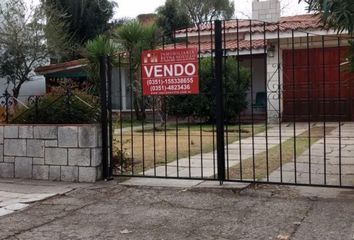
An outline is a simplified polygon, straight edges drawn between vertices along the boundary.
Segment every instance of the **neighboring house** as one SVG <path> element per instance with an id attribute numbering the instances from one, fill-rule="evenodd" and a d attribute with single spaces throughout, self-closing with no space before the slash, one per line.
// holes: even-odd
<path id="1" fill-rule="evenodd" d="M 80 84 L 84 84 L 87 79 L 88 75 L 86 68 L 88 63 L 87 59 L 80 59 L 76 60 L 70 61 L 62 63 L 53 64 L 46 66 L 38 67 L 35 71 L 36 73 L 45 76 L 46 90 L 47 93 L 52 92 L 54 88 L 64 84 L 64 81 L 68 79 Z"/>
<path id="2" fill-rule="evenodd" d="M 34 96 L 41 96 L 45 94 L 46 93 L 46 89 L 45 78 L 42 76 L 34 76 L 30 78 L 30 81 L 25 82 L 21 87 L 18 99 L 22 102 L 25 103 L 29 100 L 28 99 Z M 0 98 L 4 96 L 6 91 L 6 89 L 11 96 L 12 94 L 13 83 L 8 83 L 6 79 L 0 79 Z M 2 103 L 4 102 L 0 102 L 0 104 Z"/>
<path id="3" fill-rule="evenodd" d="M 45 94 L 45 80 L 43 76 L 38 76 L 33 74 L 33 75 L 30 79 L 30 81 L 24 83 L 21 88 L 19 95 L 19 99 L 20 101 L 25 103 L 27 99 L 31 96 L 36 95 L 41 95 Z M 0 98 L 4 95 L 6 90 L 11 94 L 12 94 L 12 92 L 13 84 L 9 83 L 8 82 L 6 78 L 1 78 L 0 76 Z M 0 0 L 0 9 L 1 9 L 6 6 L 5 5 L 7 1 L 8 0 Z M 2 22 L 2 17 L 0 14 L 0 25 Z M 0 105 L 1 104 L 5 103 L 1 100 L 0 99 Z M 1 49 L 0 50 L 0 54 L 2 54 Z"/>
<path id="4" fill-rule="evenodd" d="M 87 80 L 88 76 L 87 68 L 88 62 L 86 59 L 80 59 L 67 62 L 49 65 L 40 67 L 35 70 L 37 74 L 44 75 L 47 88 L 47 93 L 51 92 L 53 88 L 57 87 L 58 85 L 63 84 L 65 80 L 69 80 L 79 85 L 82 84 L 84 85 Z M 124 111 L 127 111 L 131 109 L 131 97 L 129 79 L 128 75 L 129 73 L 127 66 L 120 70 L 115 67 L 112 72 L 112 77 L 113 81 L 112 86 L 112 105 L 113 109 L 117 111 L 121 109 Z M 122 98 L 120 95 L 120 89 L 122 89 Z"/>

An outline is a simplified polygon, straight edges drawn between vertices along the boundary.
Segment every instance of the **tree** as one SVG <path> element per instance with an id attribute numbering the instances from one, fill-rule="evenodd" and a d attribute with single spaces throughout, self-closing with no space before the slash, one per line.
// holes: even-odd
<path id="1" fill-rule="evenodd" d="M 47 44 L 51 50 L 50 54 L 51 62 L 61 62 L 66 60 L 65 58 L 71 54 L 74 50 L 74 46 L 73 35 L 68 32 L 69 24 L 60 15 L 52 4 L 48 3 L 49 4 L 42 4 L 40 8 L 45 19 L 44 31 L 47 42 Z"/>
<path id="2" fill-rule="evenodd" d="M 198 24 L 203 22 L 210 21 L 217 19 L 223 19 L 228 20 L 234 16 L 235 8 L 233 1 L 227 0 L 181 0 L 181 5 L 188 14 L 191 20 L 194 24 Z"/>
<path id="3" fill-rule="evenodd" d="M 187 117 L 196 117 L 204 119 L 207 122 L 215 122 L 215 99 L 212 94 L 214 87 L 214 75 L 212 69 L 213 59 L 209 58 L 205 58 L 201 60 L 200 69 L 200 94 L 197 96 L 190 95 L 169 97 L 168 102 L 168 112 L 174 116 Z M 233 58 L 229 57 L 225 62 L 224 69 L 224 91 L 225 117 L 226 121 L 230 122 L 236 119 L 239 113 L 245 109 L 248 105 L 247 98 L 247 92 L 249 88 L 250 80 L 250 72 L 247 68 L 237 66 L 237 61 Z"/>
<path id="4" fill-rule="evenodd" d="M 309 4 L 308 9 L 309 10 L 321 15 L 321 19 L 327 26 L 332 28 L 338 31 L 338 32 L 347 31 L 350 33 L 353 33 L 354 27 L 354 0 L 299 0 L 299 2 L 303 1 Z"/>
<path id="5" fill-rule="evenodd" d="M 191 21 L 188 15 L 183 9 L 179 0 L 167 0 L 165 4 L 166 5 L 161 6 L 156 10 L 158 15 L 157 20 L 157 24 L 160 29 L 162 29 L 163 33 L 168 37 L 170 41 L 174 38 L 173 34 L 175 30 L 188 27 L 190 25 Z"/>
<path id="6" fill-rule="evenodd" d="M 92 40 L 87 41 L 85 45 L 84 53 L 85 57 L 89 60 L 88 68 L 87 70 L 89 75 L 89 79 L 91 83 L 91 86 L 88 92 L 98 95 L 99 91 L 100 84 L 99 67 L 101 57 L 111 57 L 111 64 L 114 64 L 114 56 L 118 53 L 119 48 L 115 42 L 111 39 L 104 35 L 100 35 Z"/>
<path id="7" fill-rule="evenodd" d="M 21 0 L 9 0 L 0 11 L 0 19 L 2 19 L 2 23 L 0 25 L 0 77 L 6 78 L 10 86 L 11 82 L 13 95 L 16 99 L 19 95 L 20 89 L 24 82 L 29 81 L 33 69 L 48 62 L 49 51 L 44 34 L 45 27 L 43 24 L 43 18 L 42 11 L 37 7 L 26 7 L 26 4 Z"/>
<path id="8" fill-rule="evenodd" d="M 350 71 L 353 72 L 354 72 L 354 41 L 349 41 L 350 49 L 351 54 L 350 54 L 348 58 L 350 66 Z"/>
<path id="9" fill-rule="evenodd" d="M 227 0 L 166 0 L 165 5 L 161 6 L 156 10 L 158 15 L 157 24 L 163 31 L 166 34 L 171 38 L 174 30 L 188 27 L 191 23 L 195 24 L 199 24 L 203 22 L 210 21 L 217 19 L 224 19 L 226 20 L 232 18 L 234 15 L 235 9 L 233 1 Z"/>
<path id="10" fill-rule="evenodd" d="M 67 22 L 67 31 L 69 35 L 73 36 L 73 42 L 75 43 L 76 49 L 79 49 L 86 41 L 91 40 L 108 30 L 110 26 L 109 20 L 113 17 L 114 11 L 116 4 L 114 1 L 106 0 L 92 1 L 94 0 L 74 0 L 42 0 L 42 5 L 49 5 L 53 7 L 56 11 L 58 15 L 60 20 Z M 76 51 L 73 54 L 72 59 L 77 57 L 81 54 Z M 50 25 L 54 23 L 49 22 Z"/>
<path id="11" fill-rule="evenodd" d="M 128 59 L 127 63 L 130 69 L 131 75 L 131 90 L 134 98 L 132 99 L 134 100 L 133 104 L 137 120 L 141 120 L 145 118 L 145 109 L 143 103 L 142 105 L 141 92 L 140 70 L 140 57 L 143 50 L 153 49 L 157 47 L 158 43 L 158 33 L 156 25 L 144 25 L 135 20 L 133 20 L 124 24 L 116 30 L 115 40 L 119 42 L 126 51 L 128 55 Z"/>

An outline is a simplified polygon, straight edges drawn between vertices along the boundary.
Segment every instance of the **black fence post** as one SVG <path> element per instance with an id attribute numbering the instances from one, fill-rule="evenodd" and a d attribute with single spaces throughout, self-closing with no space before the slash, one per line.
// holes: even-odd
<path id="1" fill-rule="evenodd" d="M 71 93 L 72 95 L 69 82 L 66 82 L 65 91 L 65 98 L 67 110 L 68 116 L 70 117 L 72 116 L 71 107 Z"/>
<path id="2" fill-rule="evenodd" d="M 6 123 L 9 123 L 9 96 L 10 96 L 7 90 L 5 92 L 5 97 L 6 111 L 5 109 L 6 113 Z"/>
<path id="3" fill-rule="evenodd" d="M 112 101 L 112 60 L 109 56 L 107 59 L 107 77 L 108 81 L 107 85 L 108 89 L 107 88 L 108 94 L 108 119 L 109 139 L 109 155 L 108 153 L 109 159 L 109 178 L 111 179 L 113 175 L 113 128 L 113 124 Z"/>
<path id="4" fill-rule="evenodd" d="M 38 104 L 39 100 L 38 98 L 40 97 L 36 96 L 35 99 L 35 122 L 38 122 L 39 108 Z"/>
<path id="5" fill-rule="evenodd" d="M 223 81 L 222 64 L 223 60 L 222 37 L 222 21 L 216 20 L 214 22 L 215 28 L 214 32 L 215 36 L 215 67 L 216 101 L 216 116 L 217 138 L 217 158 L 218 176 L 221 186 L 225 180 L 225 154 L 224 131 L 224 118 L 225 112 L 224 114 L 223 91 Z"/>
<path id="6" fill-rule="evenodd" d="M 103 178 L 107 180 L 110 176 L 109 166 L 108 151 L 109 146 L 108 145 L 108 125 L 107 110 L 108 112 L 107 103 L 107 58 L 105 57 L 100 57 L 100 87 L 101 109 L 101 117 L 102 139 L 102 158 L 103 174 Z"/>

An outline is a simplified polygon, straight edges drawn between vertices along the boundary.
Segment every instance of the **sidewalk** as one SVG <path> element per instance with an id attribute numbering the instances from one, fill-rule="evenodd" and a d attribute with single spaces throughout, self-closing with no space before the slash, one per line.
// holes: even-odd
<path id="1" fill-rule="evenodd" d="M 116 181 L 98 183 L 85 187 L 33 204 L 22 211 L 11 214 L 0 218 L 0 239 L 40 240 L 85 239 L 154 240 L 171 239 L 175 240 L 198 239 L 277 240 L 281 239 L 302 240 L 328 240 L 353 239 L 354 229 L 354 190 L 308 188 L 295 188 L 275 186 L 262 186 L 240 190 L 222 188 L 217 191 L 209 188 L 163 187 L 123 186 Z"/>
<path id="2" fill-rule="evenodd" d="M 59 183 L 41 181 L 19 180 L 10 180 L 0 179 L 0 217 L 9 214 L 22 210 L 34 203 L 58 195 L 64 194 L 80 187 L 85 187 L 89 184 Z"/>

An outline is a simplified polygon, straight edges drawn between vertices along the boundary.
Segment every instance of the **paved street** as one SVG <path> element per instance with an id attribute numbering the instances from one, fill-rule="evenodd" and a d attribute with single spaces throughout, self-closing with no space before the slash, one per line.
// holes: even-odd
<path id="1" fill-rule="evenodd" d="M 68 239 L 166 239 L 240 239 L 244 240 L 267 239 L 296 239 L 300 240 L 353 239 L 354 207 L 354 191 L 312 188 L 295 188 L 272 186 L 265 186 L 240 190 L 227 188 L 219 189 L 215 187 L 205 188 L 182 186 L 165 188 L 161 187 L 127 186 L 119 185 L 117 181 L 103 182 L 77 189 L 62 195 L 33 204 L 22 211 L 11 214 L 0 218 L 0 239 L 34 239 L 38 240 L 45 239 L 57 240 Z M 166 186 L 169 181 L 162 180 Z"/>

